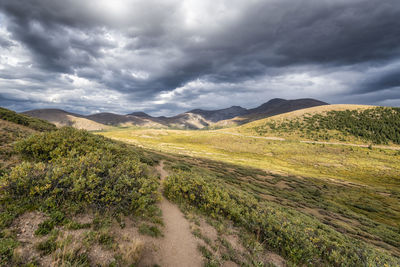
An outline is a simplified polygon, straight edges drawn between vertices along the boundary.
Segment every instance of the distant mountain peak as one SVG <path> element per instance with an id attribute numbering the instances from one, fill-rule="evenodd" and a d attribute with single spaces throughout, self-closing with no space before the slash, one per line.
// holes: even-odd
<path id="1" fill-rule="evenodd" d="M 277 115 L 283 113 L 294 111 L 299 109 L 308 108 L 316 106 L 327 105 L 328 103 L 318 100 L 310 98 L 296 99 L 292 100 L 288 100 L 280 98 L 274 98 L 263 104 L 258 107 L 248 110 L 248 114 L 252 114 L 252 121 L 256 118 L 260 118 L 272 116 Z"/>
<path id="2" fill-rule="evenodd" d="M 70 115 L 78 117 L 84 117 L 84 116 L 79 114 L 66 111 L 62 109 L 50 108 L 47 108 L 43 109 L 38 109 L 22 112 L 22 114 L 25 114 L 34 117 L 41 118 L 41 116 L 48 114 L 68 115 Z"/>
<path id="3" fill-rule="evenodd" d="M 271 99 L 262 105 L 267 104 L 273 104 L 282 103 L 286 101 L 290 101 L 285 99 L 279 98 L 275 98 Z"/>
<path id="4" fill-rule="evenodd" d="M 202 116 L 207 120 L 211 121 L 212 122 L 216 122 L 222 120 L 230 119 L 241 115 L 246 113 L 247 109 L 244 108 L 239 106 L 233 106 L 224 109 L 212 110 L 195 109 L 187 112 L 185 113 L 190 113 L 197 114 Z"/>
<path id="5" fill-rule="evenodd" d="M 133 112 L 129 114 L 126 115 L 130 115 L 140 117 L 153 117 L 144 112 L 138 111 L 140 112 Z"/>
<path id="6" fill-rule="evenodd" d="M 153 117 L 144 112 L 139 111 L 124 115 L 105 112 L 90 115 L 86 116 L 72 113 L 59 109 L 48 109 L 34 110 L 23 113 L 51 121 L 60 125 L 71 125 L 76 119 L 71 117 L 81 118 L 86 120 L 80 120 L 80 122 L 90 123 L 90 121 L 98 123 L 95 127 L 99 127 L 109 125 L 115 126 L 122 125 L 136 125 L 152 127 L 171 127 L 199 129 L 221 122 L 221 125 L 241 124 L 255 120 L 301 109 L 328 104 L 318 100 L 307 98 L 302 99 L 288 100 L 280 98 L 274 98 L 253 109 L 247 109 L 237 105 L 233 105 L 228 108 L 213 110 L 195 109 L 170 117 L 161 116 L 159 117 Z"/>

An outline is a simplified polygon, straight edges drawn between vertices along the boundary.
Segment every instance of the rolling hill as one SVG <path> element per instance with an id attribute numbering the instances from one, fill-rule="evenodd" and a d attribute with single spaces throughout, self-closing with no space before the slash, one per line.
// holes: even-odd
<path id="1" fill-rule="evenodd" d="M 42 132 L 55 130 L 56 126 L 44 120 L 39 119 L 19 114 L 13 111 L 2 108 L 0 108 L 0 176 L 10 170 L 10 168 L 17 164 L 19 160 L 20 160 L 15 152 L 14 153 L 13 145 L 15 141 L 25 138 L 32 134 Z"/>
<path id="2" fill-rule="evenodd" d="M 400 109 L 398 108 L 355 105 L 331 105 L 305 109 L 287 113 L 252 122 L 237 128 L 237 132 L 261 136 L 276 136 L 283 137 L 287 139 L 299 139 L 315 141 L 335 141 L 359 143 L 364 143 L 369 142 L 375 144 L 400 144 Z"/>
<path id="3" fill-rule="evenodd" d="M 89 119 L 85 118 L 85 116 L 73 113 L 67 112 L 63 110 L 57 109 L 39 109 L 33 110 L 21 113 L 29 116 L 46 120 L 54 124 L 58 127 L 65 126 L 71 126 L 78 129 L 83 129 L 91 131 L 96 130 L 104 130 L 110 127 L 107 126 Z"/>
<path id="4" fill-rule="evenodd" d="M 27 111 L 24 114 L 47 120 L 59 126 L 72 126 L 79 129 L 94 130 L 102 130 L 106 129 L 110 126 L 136 126 L 150 128 L 166 128 L 191 129 L 202 129 L 208 127 L 215 127 L 232 126 L 237 124 L 241 124 L 261 118 L 267 117 L 295 110 L 322 105 L 327 105 L 327 103 L 318 100 L 310 99 L 284 100 L 285 99 L 273 99 L 255 108 L 251 109 L 246 109 L 239 106 L 233 106 L 229 108 L 214 110 L 209 110 L 195 109 L 170 117 L 161 116 L 159 117 L 153 117 L 143 112 L 135 112 L 126 115 L 122 115 L 111 113 L 99 113 L 86 116 L 57 109 L 43 109 Z"/>
<path id="5" fill-rule="evenodd" d="M 214 123 L 223 120 L 231 119 L 238 116 L 243 115 L 248 113 L 248 110 L 239 106 L 232 106 L 232 107 L 224 109 L 216 110 L 208 110 L 196 109 L 186 112 L 188 113 L 197 114 L 201 116 L 207 120 L 212 122 Z"/>
<path id="6" fill-rule="evenodd" d="M 400 154 L 392 150 L 356 147 L 346 148 L 289 141 L 272 140 L 250 136 L 226 134 L 222 131 L 190 131 L 165 129 L 115 128 L 94 134 L 69 127 L 57 129 L 48 122 L 1 109 L 0 130 L 8 148 L 0 154 L 7 162 L 0 174 L 0 266 L 236 266 L 398 266 L 400 253 L 399 211 L 398 160 Z M 390 112 L 378 108 L 372 113 L 366 107 L 367 114 L 355 113 L 367 119 L 369 114 L 381 114 L 384 121 L 392 121 Z M 138 141 L 143 148 L 99 136 L 105 135 L 131 143 Z M 309 112 L 296 111 L 305 115 L 296 118 L 308 117 Z"/>
<path id="7" fill-rule="evenodd" d="M 264 244 L 284 250 L 282 255 L 302 259 L 308 252 L 322 255 L 340 250 L 340 255 L 345 255 L 365 242 L 380 251 L 385 251 L 398 258 L 400 254 L 400 233 L 398 229 L 400 217 L 399 202 L 399 179 L 400 167 L 398 163 L 400 146 L 391 141 L 370 146 L 374 139 L 386 133 L 396 132 L 399 116 L 396 108 L 389 108 L 355 105 L 325 105 L 290 112 L 255 121 L 236 127 L 218 130 L 189 131 L 166 129 L 124 129 L 97 133 L 108 137 L 174 156 L 166 162 L 175 173 L 167 179 L 164 192 L 168 198 L 185 206 L 207 214 L 212 218 L 226 218 L 253 231 Z M 350 260 L 346 255 L 342 258 L 336 254 L 331 257 L 306 263 L 299 259 L 293 266 L 303 265 L 318 266 L 384 266 L 386 263 L 362 263 L 359 256 Z M 371 127 L 368 139 L 356 137 L 348 130 L 353 123 L 360 132 Z M 221 255 L 208 247 L 203 248 L 210 262 L 221 261 Z M 339 249 L 332 244 L 327 245 L 332 249 L 327 249 L 323 243 L 342 239 L 341 234 L 347 241 L 355 242 L 347 248 L 342 241 Z M 275 131 L 262 132 L 257 127 L 276 123 Z M 340 233 L 337 239 L 332 235 L 326 236 L 317 228 Z M 331 140 L 321 139 L 320 135 L 326 130 L 331 136 Z M 316 225 L 308 227 L 310 221 L 302 215 L 310 216 Z M 297 121 L 305 130 L 294 129 Z M 388 266 L 399 264 L 386 262 Z M 282 212 L 281 208 L 287 209 L 288 213 Z M 322 140 L 327 142 L 321 143 L 313 140 Z M 203 231 L 197 235 L 202 237 Z"/>
<path id="8" fill-rule="evenodd" d="M 277 98 L 271 100 L 264 104 L 258 107 L 253 109 L 249 109 L 245 115 L 241 117 L 245 119 L 240 122 L 244 123 L 262 118 L 268 117 L 297 110 L 318 106 L 323 106 L 328 105 L 328 103 L 313 99 L 304 99 L 288 100 Z"/>

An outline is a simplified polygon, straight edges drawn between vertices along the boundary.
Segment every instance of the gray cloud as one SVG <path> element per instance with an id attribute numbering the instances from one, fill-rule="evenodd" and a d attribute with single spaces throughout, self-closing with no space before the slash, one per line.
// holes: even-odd
<path id="1" fill-rule="evenodd" d="M 400 69 L 395 69 L 397 70 L 392 70 L 372 77 L 368 77 L 364 83 L 362 83 L 362 86 L 360 92 L 364 92 L 368 93 L 387 89 L 397 89 L 400 95 Z"/>
<path id="2" fill-rule="evenodd" d="M 17 1 L 0 1 L 0 87 L 0 105 L 22 110 L 33 108 L 54 106 L 87 113 L 98 111 L 128 112 L 142 109 L 157 115 L 163 112 L 172 114 L 196 107 L 217 108 L 232 104 L 251 107 L 266 101 L 272 97 L 313 97 L 333 103 L 342 102 L 347 99 L 361 100 L 369 104 L 393 103 L 398 106 L 400 96 L 395 93 L 378 94 L 379 91 L 390 91 L 399 86 L 398 71 L 388 67 L 400 63 L 400 7 L 395 0 L 341 0 L 337 1 L 313 0 L 294 1 L 284 0 L 246 1 L 219 0 L 215 1 L 142 1 L 138 0 L 88 1 L 21 0 Z M 112 94 L 113 102 L 107 99 Z"/>

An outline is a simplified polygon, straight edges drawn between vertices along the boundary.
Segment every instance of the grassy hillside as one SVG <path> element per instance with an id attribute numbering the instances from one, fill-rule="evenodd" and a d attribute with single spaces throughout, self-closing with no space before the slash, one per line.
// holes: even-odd
<path id="1" fill-rule="evenodd" d="M 400 108 L 393 108 L 375 107 L 377 108 L 338 110 L 323 111 L 319 113 L 307 113 L 301 116 L 278 116 L 252 123 L 239 129 L 240 132 L 259 135 L 260 136 L 281 136 L 287 138 L 297 138 L 318 141 L 365 142 L 376 144 L 400 144 Z"/>
<path id="2" fill-rule="evenodd" d="M 281 205 L 260 198 L 256 195 L 245 192 L 239 187 L 226 184 L 222 179 L 212 175 L 199 174 L 185 171 L 187 172 L 178 172 L 174 175 L 170 176 L 166 182 L 166 189 L 165 193 L 168 198 L 188 206 L 196 208 L 201 212 L 219 220 L 229 219 L 256 235 L 259 242 L 276 251 L 287 258 L 291 264 L 299 265 L 304 264 L 315 266 L 380 266 L 385 264 L 392 266 L 399 264 L 398 260 L 364 242 L 350 237 L 346 234 L 341 233 L 312 217 L 306 215 L 291 208 L 286 208 Z"/>
<path id="3" fill-rule="evenodd" d="M 17 113 L 13 111 L 6 109 L 0 107 L 0 119 L 3 120 L 15 123 L 21 125 L 25 126 L 34 130 L 41 131 L 45 131 L 54 130 L 56 127 L 52 124 L 44 120 L 39 119 L 20 114 Z"/>
<path id="4" fill-rule="evenodd" d="M 23 115 L 17 113 L 0 107 L 0 175 L 10 170 L 11 167 L 18 163 L 18 154 L 14 151 L 13 147 L 13 143 L 18 140 L 27 137 L 32 134 L 36 133 L 40 131 L 48 131 L 56 129 L 55 125 L 49 123 L 49 122 Z"/>
<path id="5" fill-rule="evenodd" d="M 70 126 L 79 129 L 84 129 L 89 131 L 104 130 L 109 128 L 109 126 L 103 124 L 92 120 L 82 115 L 68 112 L 58 109 L 38 109 L 24 112 L 24 114 L 32 117 L 42 119 L 54 123 L 57 127 Z"/>
<path id="6" fill-rule="evenodd" d="M 282 141 L 259 138 L 222 131 L 196 131 L 164 130 L 118 129 L 114 131 L 101 132 L 102 135 L 160 151 L 218 160 L 229 163 L 269 170 L 275 172 L 309 177 L 328 178 L 360 184 L 373 185 L 386 190 L 397 190 L 399 181 L 400 166 L 398 163 L 400 154 L 397 150 L 373 149 L 335 145 L 313 144 L 303 143 L 293 140 L 286 140 Z"/>
<path id="7" fill-rule="evenodd" d="M 158 209 L 155 205 L 158 198 L 158 179 L 149 173 L 147 165 L 140 161 L 151 163 L 151 159 L 144 157 L 143 153 L 126 145 L 71 128 L 63 128 L 59 130 L 32 135 L 17 142 L 14 149 L 23 160 L 0 178 L 0 265 L 18 265 L 28 263 L 32 260 L 38 261 L 30 264 L 44 264 L 43 259 L 48 256 L 55 262 L 63 262 L 63 266 L 70 265 L 89 266 L 89 252 L 96 242 L 111 246 L 115 237 L 109 232 L 110 226 L 105 225 L 112 217 L 133 216 L 137 219 L 161 223 L 158 215 Z M 37 253 L 29 252 L 13 230 L 20 216 L 27 212 L 31 213 L 39 210 L 43 219 L 38 225 L 35 234 L 41 240 L 32 251 L 39 251 L 40 258 L 31 258 Z M 85 241 L 71 240 L 76 243 L 73 247 L 67 244 L 72 241 L 65 239 L 70 230 L 87 229 L 86 234 L 90 234 Z M 94 221 L 83 224 L 74 219 L 84 211 L 98 215 Z M 134 259 L 123 260 L 123 258 L 116 258 L 116 263 L 123 265 Z M 116 246 L 113 252 L 119 255 L 124 252 Z M 65 248 L 64 255 L 59 251 Z"/>
<path id="8" fill-rule="evenodd" d="M 1 175 L 10 170 L 11 167 L 18 163 L 20 159 L 19 160 L 18 154 L 14 151 L 13 147 L 13 143 L 17 140 L 24 138 L 36 132 L 36 131 L 30 128 L 10 122 L 2 120 L 0 120 L 0 175 Z"/>
<path id="9" fill-rule="evenodd" d="M 192 233 L 198 238 L 199 249 L 206 260 L 205 266 L 217 266 L 231 262 L 244 266 L 270 266 L 272 262 L 290 265 L 331 266 L 398 266 L 400 254 L 400 178 L 399 153 L 395 150 L 300 143 L 296 141 L 271 140 L 220 131 L 196 131 L 121 129 L 99 133 L 127 143 L 120 142 L 69 127 L 41 132 L 7 121 L 1 121 L 3 125 L 2 132 L 13 137 L 8 146 L 15 160 L 0 177 L 0 266 L 113 266 L 135 266 L 141 257 L 150 257 L 143 244 L 154 244 L 154 238 L 163 234 L 163 218 L 158 205 L 160 199 L 159 180 L 155 173 L 154 165 L 162 158 L 169 176 L 164 182 L 164 195 L 172 201 L 180 204 L 191 224 Z M 153 151 L 126 144 L 132 142 Z"/>
<path id="10" fill-rule="evenodd" d="M 389 266 L 396 266 L 396 260 L 379 256 L 370 258 L 365 255 L 373 255 L 382 249 L 387 253 L 400 256 L 400 182 L 399 147 L 367 147 L 372 142 L 354 138 L 348 139 L 366 147 L 335 144 L 302 143 L 299 133 L 283 140 L 272 134 L 264 137 L 243 129 L 251 129 L 258 121 L 241 127 L 214 131 L 147 130 L 141 129 L 120 129 L 101 132 L 102 135 L 175 155 L 169 160 L 170 171 L 176 173 L 166 181 L 166 196 L 180 203 L 191 212 L 210 215 L 223 230 L 227 219 L 253 233 L 259 242 L 276 251 L 294 264 L 360 266 L 358 265 L 379 266 L 386 261 Z M 280 115 L 286 119 L 298 119 L 300 114 L 310 117 L 321 114 L 320 108 L 327 112 L 333 111 L 331 106 L 314 108 L 314 113 L 306 110 Z M 209 248 L 209 263 L 218 262 L 225 256 L 218 256 Z M 371 107 L 356 106 L 357 113 L 364 111 L 367 120 Z M 338 110 L 347 113 L 348 106 Z M 378 109 L 373 110 L 380 114 L 384 114 Z M 352 258 L 355 254 L 364 256 Z M 282 226 L 282 221 L 288 225 Z"/>

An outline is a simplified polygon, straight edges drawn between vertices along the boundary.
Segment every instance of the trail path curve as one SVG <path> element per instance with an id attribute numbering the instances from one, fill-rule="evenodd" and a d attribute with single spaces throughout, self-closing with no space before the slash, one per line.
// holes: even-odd
<path id="1" fill-rule="evenodd" d="M 192 234 L 190 228 L 189 223 L 177 206 L 173 204 L 164 197 L 163 196 L 160 206 L 162 213 L 165 226 L 164 229 L 164 237 L 160 238 L 159 243 L 156 244 L 156 257 L 157 261 L 156 263 L 162 267 L 185 267 L 189 266 L 192 267 L 203 266 L 203 260 L 202 256 L 197 248 L 197 240 Z M 166 178 L 168 174 L 164 169 L 164 163 L 162 160 L 156 168 L 160 174 L 162 181 Z"/>

